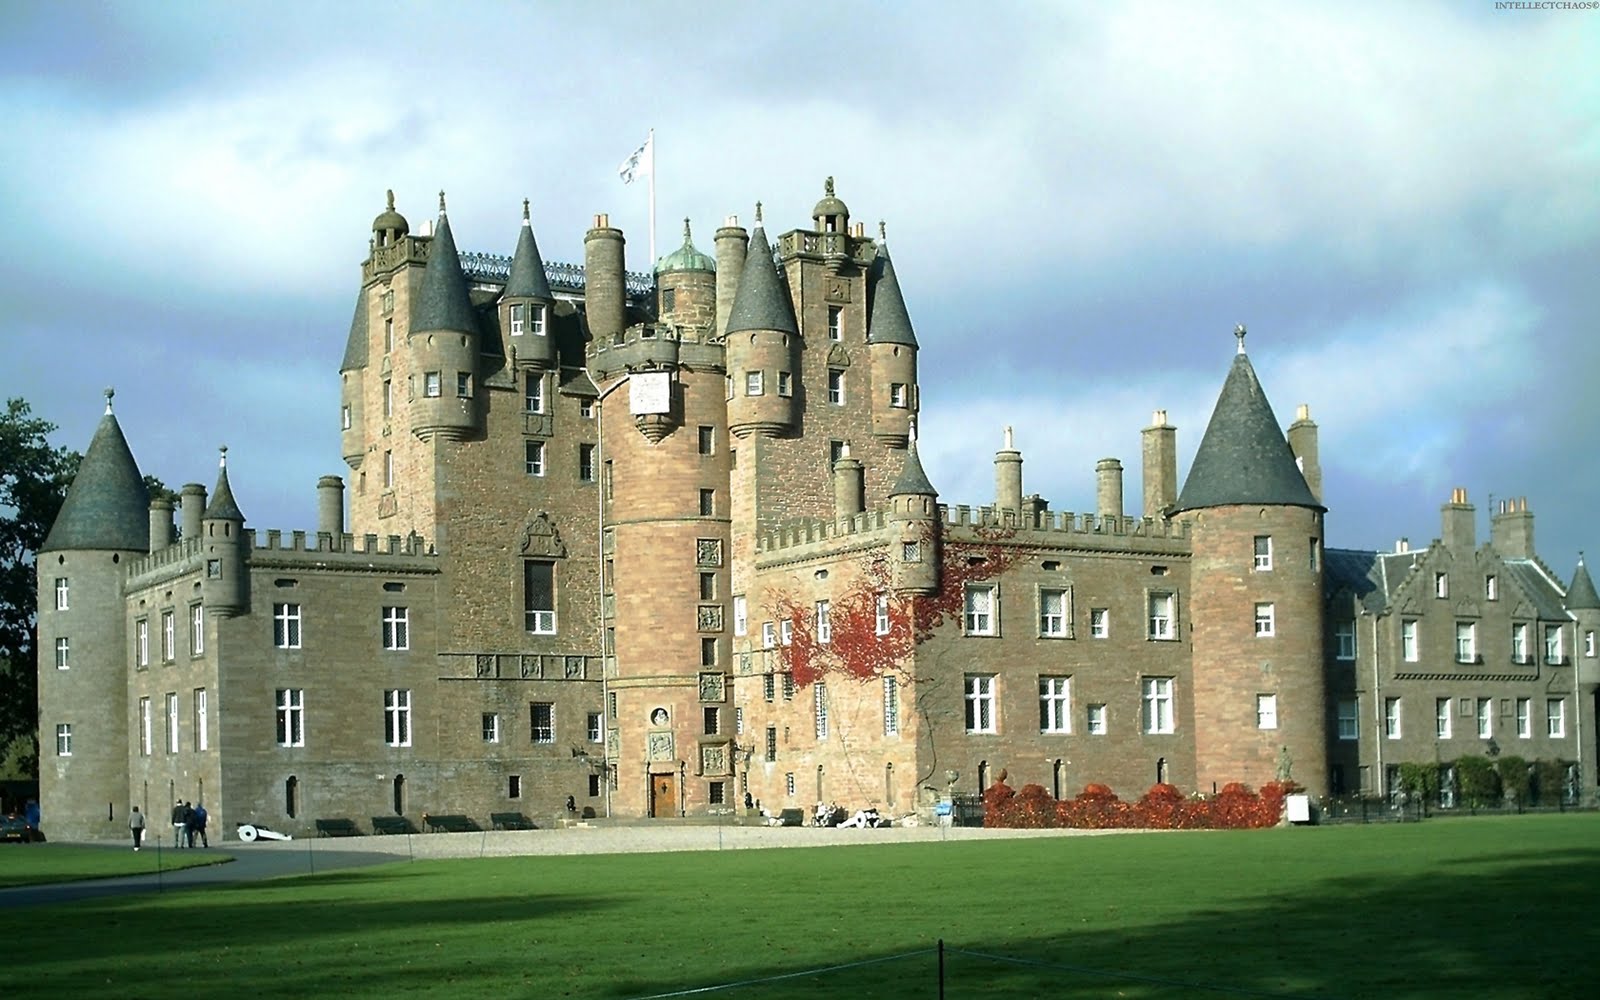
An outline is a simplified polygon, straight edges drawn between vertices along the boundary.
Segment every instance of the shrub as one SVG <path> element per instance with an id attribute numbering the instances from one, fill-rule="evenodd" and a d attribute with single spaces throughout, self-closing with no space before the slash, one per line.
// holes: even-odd
<path id="1" fill-rule="evenodd" d="M 1493 762 L 1483 756 L 1466 756 L 1456 760 L 1455 765 L 1459 788 L 1464 804 L 1474 809 L 1499 802 L 1501 797 L 1499 777 Z"/>
<path id="2" fill-rule="evenodd" d="M 1503 793 L 1517 803 L 1522 804 L 1528 803 L 1532 782 L 1531 770 L 1527 761 L 1518 756 L 1506 756 L 1498 759 L 1495 764 L 1498 776 Z"/>
<path id="3" fill-rule="evenodd" d="M 984 794 L 986 827 L 1104 829 L 1127 828 L 1160 829 L 1257 828 L 1275 825 L 1282 815 L 1284 796 L 1300 789 L 1291 782 L 1271 782 L 1258 794 L 1240 783 L 1230 783 L 1215 797 L 1186 799 L 1176 787 L 1166 783 L 1154 785 L 1137 803 L 1122 802 L 1107 785 L 1092 783 L 1072 800 L 1055 801 L 1043 787 L 1029 784 L 1016 794 L 999 782 Z"/>

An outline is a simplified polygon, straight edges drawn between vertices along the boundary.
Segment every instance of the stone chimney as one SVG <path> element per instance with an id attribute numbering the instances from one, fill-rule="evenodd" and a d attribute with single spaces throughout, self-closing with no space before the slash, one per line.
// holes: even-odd
<path id="1" fill-rule="evenodd" d="M 1123 467 L 1117 458 L 1105 458 L 1096 463 L 1097 492 L 1097 510 L 1101 518 L 1121 518 L 1123 514 Z"/>
<path id="2" fill-rule="evenodd" d="M 1152 425 L 1142 431 L 1143 516 L 1158 519 L 1177 502 L 1176 428 L 1167 423 L 1167 411 L 1157 409 L 1152 416 Z"/>
<path id="3" fill-rule="evenodd" d="M 1458 556 L 1472 553 L 1476 547 L 1475 526 L 1475 509 L 1468 501 L 1466 488 L 1457 487 L 1452 490 L 1451 499 L 1441 507 L 1442 539 L 1448 550 Z"/>
<path id="4" fill-rule="evenodd" d="M 1491 545 L 1495 552 L 1503 558 L 1530 559 L 1535 557 L 1534 518 L 1528 507 L 1528 499 L 1524 496 L 1500 501 L 1491 517 Z"/>
<path id="5" fill-rule="evenodd" d="M 1287 440 L 1309 489 L 1319 503 L 1323 502 L 1322 481 L 1318 448 L 1318 427 L 1310 417 L 1308 404 L 1301 404 L 1297 407 L 1296 418 L 1287 431 Z"/>

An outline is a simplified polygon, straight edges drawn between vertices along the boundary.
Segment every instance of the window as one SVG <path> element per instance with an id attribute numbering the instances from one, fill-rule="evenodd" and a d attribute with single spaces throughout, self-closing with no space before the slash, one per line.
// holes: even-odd
<path id="1" fill-rule="evenodd" d="M 1479 739 L 1487 740 L 1492 737 L 1492 726 L 1493 706 L 1494 702 L 1492 698 L 1478 698 L 1476 706 L 1477 734 Z"/>
<path id="2" fill-rule="evenodd" d="M 510 331 L 510 336 L 520 336 L 524 333 L 525 321 L 525 307 L 521 304 L 512 304 L 509 309 Z"/>
<path id="3" fill-rule="evenodd" d="M 58 637 L 55 641 L 55 662 L 57 670 L 65 670 L 70 668 L 70 645 L 68 637 Z"/>
<path id="4" fill-rule="evenodd" d="M 965 630 L 968 635 L 995 635 L 995 589 L 991 584 L 983 586 L 968 586 L 965 591 L 964 602 L 964 622 Z"/>
<path id="5" fill-rule="evenodd" d="M 886 635 L 890 632 L 891 622 L 889 608 L 889 598 L 887 594 L 877 594 L 875 598 L 874 615 L 874 634 L 880 636 Z"/>
<path id="6" fill-rule="evenodd" d="M 409 612 L 407 607 L 391 607 L 382 608 L 382 648 L 386 650 L 400 651 L 409 649 Z"/>
<path id="7" fill-rule="evenodd" d="M 1335 656 L 1338 661 L 1352 661 L 1356 659 L 1356 624 L 1354 620 L 1347 619 L 1335 622 Z"/>
<path id="8" fill-rule="evenodd" d="M 965 679 L 965 727 L 967 733 L 996 733 L 995 686 L 996 679 L 994 675 L 967 675 Z"/>
<path id="9" fill-rule="evenodd" d="M 900 730 L 900 706 L 897 677 L 886 675 L 883 678 L 883 715 L 884 735 L 888 736 L 897 735 Z"/>
<path id="10" fill-rule="evenodd" d="M 1044 637 L 1059 638 L 1067 636 L 1067 624 L 1069 617 L 1067 606 L 1066 591 L 1061 589 L 1041 589 L 1039 593 L 1040 610 L 1039 621 L 1040 635 Z"/>
<path id="11" fill-rule="evenodd" d="M 142 697 L 139 701 L 139 726 L 140 754 L 147 757 L 151 755 L 152 749 L 152 732 L 151 705 L 149 697 Z"/>
<path id="12" fill-rule="evenodd" d="M 782 675 L 783 679 L 782 684 L 782 692 L 784 700 L 792 700 L 796 691 L 796 687 L 792 673 L 787 672 Z"/>
<path id="13" fill-rule="evenodd" d="M 831 626 L 830 601 L 823 600 L 815 603 L 815 631 L 817 643 L 826 644 L 831 641 Z M 789 645 L 789 637 L 785 635 L 785 645 Z"/>
<path id="14" fill-rule="evenodd" d="M 1583 633 L 1583 655 L 1591 659 L 1594 659 L 1594 628 Z"/>
<path id="15" fill-rule="evenodd" d="M 342 431 L 347 431 L 352 429 L 352 417 L 351 408 L 348 404 L 341 407 L 340 422 Z"/>
<path id="16" fill-rule="evenodd" d="M 499 713 L 481 713 L 481 732 L 483 742 L 490 744 L 497 744 L 501 741 L 500 718 Z"/>
<path id="17" fill-rule="evenodd" d="M 532 702 L 530 706 L 530 737 L 532 742 L 536 744 L 551 744 L 555 742 L 554 710 L 554 703 L 538 702 Z"/>
<path id="18" fill-rule="evenodd" d="M 1277 729 L 1277 698 L 1275 694 L 1257 694 L 1256 699 L 1256 720 L 1257 728 L 1263 730 Z"/>
<path id="19" fill-rule="evenodd" d="M 1150 677 L 1143 680 L 1143 714 L 1144 732 L 1154 734 L 1169 734 L 1175 732 L 1173 705 L 1173 677 Z"/>
<path id="20" fill-rule="evenodd" d="M 1401 699 L 1397 697 L 1387 697 L 1385 701 L 1385 736 L 1389 739 L 1400 739 L 1402 735 Z"/>
<path id="21" fill-rule="evenodd" d="M 815 734 L 817 740 L 826 740 L 829 735 L 829 721 L 827 695 L 827 686 L 825 682 L 818 681 L 813 685 L 814 695 L 814 712 Z"/>
<path id="22" fill-rule="evenodd" d="M 837 369 L 829 369 L 827 373 L 827 398 L 829 403 L 833 405 L 843 405 L 845 400 L 844 387 L 844 371 Z"/>
<path id="23" fill-rule="evenodd" d="M 828 336 L 831 341 L 837 342 L 842 340 L 842 308 L 837 306 L 829 306 L 827 315 L 828 325 Z"/>
<path id="24" fill-rule="evenodd" d="M 908 563 L 916 563 L 921 561 L 921 547 L 919 542 L 913 541 L 902 542 L 902 561 Z"/>
<path id="25" fill-rule="evenodd" d="M 713 637 L 702 637 L 700 641 L 701 649 L 701 666 L 714 666 L 717 662 L 717 640 Z"/>
<path id="26" fill-rule="evenodd" d="M 778 393 L 780 397 L 792 397 L 793 393 L 793 382 L 792 373 L 788 371 L 780 371 L 778 374 Z"/>
<path id="27" fill-rule="evenodd" d="M 1456 659 L 1458 663 L 1476 663 L 1476 627 L 1474 622 L 1455 622 L 1455 633 Z"/>
<path id="28" fill-rule="evenodd" d="M 441 374 L 437 371 L 429 371 L 424 374 L 424 389 L 423 396 L 429 398 L 438 398 L 441 394 Z"/>
<path id="29" fill-rule="evenodd" d="M 545 454 L 544 441 L 526 441 L 525 446 L 525 473 L 530 476 L 541 477 L 545 475 Z"/>
<path id="30" fill-rule="evenodd" d="M 175 613 L 171 610 L 164 610 L 161 615 L 161 654 L 163 662 L 172 662 L 175 658 Z"/>
<path id="31" fill-rule="evenodd" d="M 520 775 L 508 775 L 507 797 L 510 799 L 519 799 L 521 796 L 521 782 Z"/>
<path id="32" fill-rule="evenodd" d="M 899 408 L 906 408 L 908 405 L 908 397 L 907 384 L 903 383 L 891 383 L 890 390 L 890 402 L 892 407 Z"/>
<path id="33" fill-rule="evenodd" d="M 535 335 L 545 335 L 546 331 L 544 307 L 542 304 L 533 303 L 528 305 L 528 331 Z"/>
<path id="34" fill-rule="evenodd" d="M 591 712 L 586 714 L 586 735 L 589 742 L 593 744 L 599 744 L 604 742 L 603 719 L 603 714 L 595 712 Z"/>
<path id="35" fill-rule="evenodd" d="M 276 717 L 277 745 L 281 747 L 304 747 L 304 689 L 276 689 Z"/>
<path id="36" fill-rule="evenodd" d="M 733 376 L 729 375 L 725 377 L 725 392 L 727 400 L 731 400 L 735 397 L 734 382 Z"/>
<path id="37" fill-rule="evenodd" d="M 1173 622 L 1174 595 L 1167 593 L 1153 593 L 1148 596 L 1149 613 L 1148 618 L 1148 635 L 1151 640 L 1169 640 L 1176 637 Z"/>
<path id="38" fill-rule="evenodd" d="M 393 402 L 393 388 L 391 380 L 385 379 L 382 383 L 382 412 L 385 417 L 392 416 L 394 411 Z"/>
<path id="39" fill-rule="evenodd" d="M 55 578 L 54 584 L 55 600 L 55 609 L 59 611 L 69 609 L 69 578 Z"/>
<path id="40" fill-rule="evenodd" d="M 1318 570 L 1319 566 L 1319 556 L 1321 541 L 1316 537 L 1309 538 L 1308 564 L 1309 568 L 1314 572 Z"/>
<path id="41" fill-rule="evenodd" d="M 1269 637 L 1275 635 L 1275 605 L 1271 603 L 1256 603 L 1254 617 L 1254 632 L 1257 637 Z"/>
<path id="42" fill-rule="evenodd" d="M 748 608 L 746 596 L 740 595 L 734 595 L 732 604 L 734 636 L 745 636 L 748 632 Z"/>
<path id="43" fill-rule="evenodd" d="M 524 592 L 525 630 L 530 633 L 554 635 L 557 630 L 556 623 L 554 593 L 554 562 L 529 560 L 524 562 Z"/>
<path id="44" fill-rule="evenodd" d="M 1107 713 L 1107 706 L 1102 703 L 1094 703 L 1087 706 L 1087 730 L 1089 735 L 1101 736 L 1106 735 L 1108 730 Z"/>
<path id="45" fill-rule="evenodd" d="M 764 758 L 766 762 L 775 762 L 777 754 L 777 730 L 775 726 L 768 726 L 765 731 Z"/>
<path id="46" fill-rule="evenodd" d="M 165 694 L 166 724 L 166 753 L 175 754 L 179 752 L 180 731 L 179 726 L 179 704 L 178 695 L 174 692 Z"/>
<path id="47" fill-rule="evenodd" d="M 1565 662 L 1563 636 L 1561 626 L 1557 625 L 1547 625 L 1544 632 L 1545 660 L 1547 664 L 1561 664 Z"/>
<path id="48" fill-rule="evenodd" d="M 785 787 L 786 795 L 792 797 L 795 793 L 795 777 L 792 771 L 785 774 Z"/>
<path id="49" fill-rule="evenodd" d="M 705 601 L 715 600 L 716 595 L 716 574 L 712 572 L 700 572 L 698 575 L 700 600 Z"/>
<path id="50" fill-rule="evenodd" d="M 299 604 L 289 603 L 276 603 L 274 607 L 274 641 L 277 648 L 284 649 L 294 649 L 301 648 L 301 608 Z"/>
<path id="51" fill-rule="evenodd" d="M 1417 662 L 1419 658 L 1418 621 L 1414 619 L 1402 620 L 1401 627 L 1401 647 L 1402 659 L 1407 662 Z"/>
<path id="52" fill-rule="evenodd" d="M 592 419 L 594 415 L 595 401 L 592 399 L 585 398 L 580 400 L 579 405 L 579 412 L 581 418 L 588 419 Z"/>
<path id="53" fill-rule="evenodd" d="M 1358 713 L 1358 701 L 1354 699 L 1340 699 L 1337 703 L 1337 736 L 1339 740 L 1346 741 L 1357 740 L 1359 736 Z"/>
<path id="54" fill-rule="evenodd" d="M 1531 699 L 1527 697 L 1518 697 L 1516 701 L 1516 717 L 1517 737 L 1524 739 L 1531 738 L 1532 733 L 1531 714 Z"/>
<path id="55" fill-rule="evenodd" d="M 1485 578 L 1485 596 L 1487 600 L 1494 601 L 1498 599 L 1497 575 L 1493 574 L 1488 574 Z"/>
<path id="56" fill-rule="evenodd" d="M 384 454 L 383 483 L 385 488 L 392 488 L 395 484 L 395 470 L 393 454 L 392 450 L 386 450 Z"/>
<path id="57" fill-rule="evenodd" d="M 715 706 L 703 706 L 703 730 L 705 735 L 718 735 L 720 731 L 720 709 Z"/>
<path id="58" fill-rule="evenodd" d="M 763 676 L 763 695 L 766 702 L 773 702 L 775 697 L 775 674 L 768 673 Z"/>
<path id="59" fill-rule="evenodd" d="M 1109 608 L 1092 608 L 1090 616 L 1090 634 L 1092 638 L 1100 639 L 1109 638 Z"/>
<path id="60" fill-rule="evenodd" d="M 744 710 L 742 706 L 735 706 L 735 736 L 743 736 L 745 731 Z"/>
<path id="61" fill-rule="evenodd" d="M 222 564 L 220 559 L 208 559 L 206 562 L 206 574 L 208 579 L 220 579 L 222 575 Z"/>
<path id="62" fill-rule="evenodd" d="M 1564 699 L 1547 699 L 1547 736 L 1551 738 L 1565 738 L 1565 704 Z"/>
<path id="63" fill-rule="evenodd" d="M 1071 731 L 1070 722 L 1070 677 L 1039 677 L 1039 719 L 1040 731 L 1046 733 L 1067 733 Z"/>
<path id="64" fill-rule="evenodd" d="M 748 371 L 745 376 L 745 396 L 761 396 L 764 392 L 764 373 L 760 371 Z"/>
<path id="65" fill-rule="evenodd" d="M 1272 536 L 1254 536 L 1253 543 L 1254 558 L 1252 567 L 1257 571 L 1270 571 L 1272 567 Z"/>
<path id="66" fill-rule="evenodd" d="M 56 752 L 57 756 L 67 757 L 72 755 L 72 724 L 57 724 L 56 729 Z"/>
<path id="67" fill-rule="evenodd" d="M 840 440 L 830 440 L 828 448 L 828 463 L 830 470 L 846 457 L 846 445 L 844 441 Z"/>
<path id="68" fill-rule="evenodd" d="M 385 691 L 385 743 L 391 747 L 411 747 L 411 691 L 407 689 L 390 689 Z"/>
<path id="69" fill-rule="evenodd" d="M 1512 662 L 1519 664 L 1526 664 L 1531 662 L 1531 657 L 1529 651 L 1529 627 L 1527 623 L 1515 623 L 1512 627 Z"/>
<path id="70" fill-rule="evenodd" d="M 194 743 L 196 751 L 206 751 L 209 747 L 208 722 L 208 693 L 206 688 L 198 688 L 193 691 L 194 733 Z"/>
<path id="71" fill-rule="evenodd" d="M 141 618 L 136 624 L 135 658 L 137 667 L 147 667 L 149 663 L 149 624 L 147 620 Z"/>
<path id="72" fill-rule="evenodd" d="M 596 445 L 585 443 L 579 445 L 579 481 L 591 483 L 596 482 Z"/>
<path id="73" fill-rule="evenodd" d="M 543 374 L 531 373 L 525 377 L 524 394 L 524 412 L 538 414 L 544 412 Z"/>
<path id="74" fill-rule="evenodd" d="M 701 516 L 711 516 L 714 514 L 715 502 L 715 489 L 703 488 L 698 491 L 699 507 L 699 512 Z"/>
<path id="75" fill-rule="evenodd" d="M 761 635 L 763 648 L 770 649 L 776 645 L 776 624 L 770 620 L 762 624 L 762 628 Z"/>
<path id="76" fill-rule="evenodd" d="M 1452 700 L 1446 697 L 1436 699 L 1436 738 L 1445 739 L 1452 737 L 1452 723 L 1451 708 Z"/>
<path id="77" fill-rule="evenodd" d="M 725 804 L 726 798 L 726 782 L 722 781 L 712 781 L 708 783 L 708 804 L 716 806 Z"/>
<path id="78" fill-rule="evenodd" d="M 715 434 L 713 426 L 700 425 L 698 429 L 697 448 L 699 455 L 710 455 L 714 453 Z"/>

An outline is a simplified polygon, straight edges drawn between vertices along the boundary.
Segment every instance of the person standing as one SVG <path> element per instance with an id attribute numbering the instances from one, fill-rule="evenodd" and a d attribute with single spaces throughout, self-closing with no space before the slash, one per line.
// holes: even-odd
<path id="1" fill-rule="evenodd" d="M 129 826 L 133 842 L 133 848 L 136 852 L 140 850 L 146 826 L 146 820 L 138 806 L 134 806 L 130 817 Z"/>
<path id="2" fill-rule="evenodd" d="M 185 802 L 183 810 L 183 823 L 185 848 L 194 848 L 196 831 L 194 816 L 194 809 L 191 802 Z"/>
<path id="3" fill-rule="evenodd" d="M 209 844 L 206 832 L 208 813 L 200 803 L 194 807 L 190 827 L 190 844 L 192 848 L 194 836 L 199 835 L 202 847 L 208 848 Z"/>
<path id="4" fill-rule="evenodd" d="M 186 831 L 186 815 L 185 806 L 182 800 L 177 800 L 172 810 L 171 819 L 174 830 L 175 848 L 182 848 L 184 844 Z"/>

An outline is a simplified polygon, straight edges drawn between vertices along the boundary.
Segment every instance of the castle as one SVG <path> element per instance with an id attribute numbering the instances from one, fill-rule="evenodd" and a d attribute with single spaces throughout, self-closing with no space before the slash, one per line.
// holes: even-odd
<path id="1" fill-rule="evenodd" d="M 441 193 L 437 224 L 415 234 L 392 200 L 374 222 L 342 364 L 341 442 L 348 475 L 318 481 L 316 531 L 254 531 L 233 497 L 225 453 L 214 486 L 184 485 L 178 504 L 149 497 L 110 403 L 38 561 L 42 806 L 55 837 L 119 834 L 133 804 L 158 814 L 174 800 L 204 801 L 222 831 L 243 820 L 307 834 L 319 818 L 421 822 L 425 814 L 549 820 L 563 813 L 641 820 L 842 802 L 904 816 L 1008 776 L 1067 797 L 1096 781 L 1130 797 L 1161 781 L 1189 793 L 1289 776 L 1316 794 L 1392 794 L 1403 762 L 1448 762 L 1488 752 L 1563 763 L 1573 795 L 1594 798 L 1600 600 L 1581 559 L 1568 584 L 1537 557 L 1527 502 L 1503 503 L 1482 546 L 1464 490 L 1444 505 L 1441 537 L 1427 548 L 1381 553 L 1326 548 L 1316 427 L 1305 408 L 1284 432 L 1244 351 L 1244 329 L 1192 465 L 1180 486 L 1175 429 L 1160 410 L 1142 434 L 1142 510 L 1126 512 L 1121 462 L 1097 463 L 1093 512 L 1063 512 L 1022 491 L 1023 457 L 1005 431 L 991 503 L 945 505 L 917 459 L 918 343 L 886 243 L 853 220 L 830 179 L 808 225 L 768 239 L 758 205 L 752 231 L 726 219 L 708 256 L 690 238 L 643 275 L 624 270 L 624 234 L 597 215 L 580 266 L 542 260 L 526 206 L 510 257 L 457 251 Z"/>

